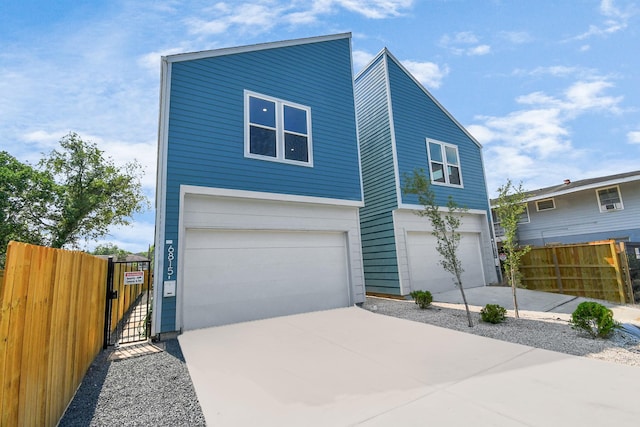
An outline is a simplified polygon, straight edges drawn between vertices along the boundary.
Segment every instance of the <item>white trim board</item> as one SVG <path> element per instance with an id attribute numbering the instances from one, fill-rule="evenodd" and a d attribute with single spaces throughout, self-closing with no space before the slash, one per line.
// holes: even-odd
<path id="1" fill-rule="evenodd" d="M 347 38 L 351 39 L 351 32 L 345 32 L 332 35 L 320 36 L 280 41 L 255 44 L 236 47 L 223 48 L 210 50 L 169 55 L 163 57 L 170 63 L 208 58 L 227 55 L 271 49 L 329 41 Z"/>
<path id="2" fill-rule="evenodd" d="M 186 194 L 203 195 L 265 200 L 318 204 L 342 206 L 359 207 L 365 206 L 363 201 L 357 201 L 309 196 L 293 195 L 278 193 L 260 192 L 212 187 L 207 187 L 187 185 L 180 185 L 181 198 Z"/>

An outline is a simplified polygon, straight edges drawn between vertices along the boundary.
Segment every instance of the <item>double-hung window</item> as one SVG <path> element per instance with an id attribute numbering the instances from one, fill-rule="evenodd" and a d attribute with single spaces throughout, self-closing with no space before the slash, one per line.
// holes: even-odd
<path id="1" fill-rule="evenodd" d="M 260 159 L 308 166 L 312 166 L 311 108 L 272 97 L 245 91 L 245 156 Z"/>
<path id="2" fill-rule="evenodd" d="M 462 186 L 462 177 L 457 146 L 437 141 L 427 139 L 427 143 L 429 159 L 431 183 L 456 186 Z"/>
<path id="3" fill-rule="evenodd" d="M 620 193 L 619 186 L 614 186 L 596 190 L 600 211 L 601 212 L 608 212 L 620 210 L 624 209 Z"/>

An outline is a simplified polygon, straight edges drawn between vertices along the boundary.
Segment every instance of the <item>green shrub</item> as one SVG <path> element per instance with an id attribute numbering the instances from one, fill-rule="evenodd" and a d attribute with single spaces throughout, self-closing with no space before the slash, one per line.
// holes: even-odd
<path id="1" fill-rule="evenodd" d="M 495 304 L 487 304 L 480 312 L 482 321 L 494 324 L 500 323 L 504 321 L 506 317 L 507 310 L 503 307 L 499 305 Z"/>
<path id="2" fill-rule="evenodd" d="M 573 329 L 586 332 L 593 337 L 605 338 L 609 337 L 614 330 L 621 325 L 613 319 L 613 312 L 603 305 L 596 302 L 587 302 L 580 303 L 572 314 L 570 322 Z"/>
<path id="3" fill-rule="evenodd" d="M 433 300 L 432 294 L 428 291 L 418 290 L 410 293 L 410 296 L 414 299 L 416 304 L 422 309 L 428 308 L 431 304 Z"/>

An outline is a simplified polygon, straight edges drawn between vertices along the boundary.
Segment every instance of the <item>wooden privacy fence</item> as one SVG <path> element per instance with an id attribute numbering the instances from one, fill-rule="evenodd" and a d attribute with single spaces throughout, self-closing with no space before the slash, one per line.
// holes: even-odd
<path id="1" fill-rule="evenodd" d="M 0 426 L 55 426 L 73 397 L 91 363 L 102 348 L 105 316 L 107 261 L 84 253 L 41 247 L 11 241 L 8 246 L 4 281 L 0 289 Z"/>
<path id="2" fill-rule="evenodd" d="M 618 303 L 634 303 L 626 255 L 623 242 L 619 244 L 612 240 L 587 243 L 540 247 L 533 247 L 530 252 L 523 257 L 521 266 L 522 280 L 524 287 L 528 289 L 572 295 L 605 300 Z"/>

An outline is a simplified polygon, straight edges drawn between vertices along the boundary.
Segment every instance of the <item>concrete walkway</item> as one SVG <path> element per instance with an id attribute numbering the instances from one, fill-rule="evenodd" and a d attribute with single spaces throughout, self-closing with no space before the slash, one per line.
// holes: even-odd
<path id="1" fill-rule="evenodd" d="M 352 307 L 185 332 L 178 338 L 208 426 L 408 426 L 438 425 L 453 426 L 582 426 L 589 425 L 636 426 L 640 421 L 637 390 L 640 383 L 640 369 L 547 351 L 372 313 L 356 307 Z"/>
<path id="2" fill-rule="evenodd" d="M 615 319 L 623 323 L 632 323 L 640 326 L 640 305 L 618 305 L 604 301 L 553 293 L 535 291 L 524 289 L 517 289 L 516 293 L 519 310 L 539 312 L 549 312 L 570 315 L 582 301 L 596 301 L 612 309 Z M 494 286 L 482 287 L 465 289 L 465 294 L 468 304 L 477 307 L 483 307 L 487 304 L 498 304 L 510 310 L 513 309 L 513 302 L 512 291 L 510 287 Z M 433 294 L 434 301 L 457 304 L 462 304 L 462 297 L 459 289 L 452 286 L 453 290 Z"/>

